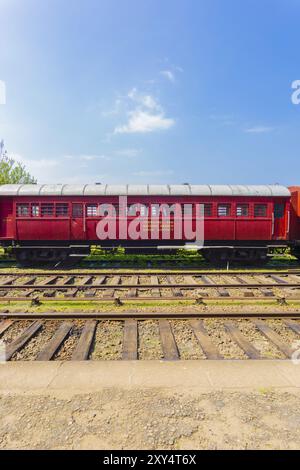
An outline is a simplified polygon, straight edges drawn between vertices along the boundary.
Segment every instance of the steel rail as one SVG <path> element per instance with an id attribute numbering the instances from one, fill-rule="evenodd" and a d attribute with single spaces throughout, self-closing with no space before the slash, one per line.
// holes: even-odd
<path id="1" fill-rule="evenodd" d="M 29 313 L 22 312 L 0 313 L 0 320 L 14 319 L 17 320 L 35 320 L 39 319 L 44 320 L 51 320 L 56 319 L 60 320 L 67 319 L 101 319 L 105 320 L 110 319 L 114 320 L 137 319 L 158 319 L 162 318 L 169 319 L 183 319 L 187 320 L 196 318 L 203 319 L 209 318 L 212 319 L 226 319 L 230 318 L 241 319 L 266 318 L 283 319 L 300 319 L 300 312 L 274 312 L 270 313 L 252 312 L 248 313 L 232 312 L 225 313 L 209 312 L 189 312 L 185 313 L 181 312 L 117 312 L 112 312 L 51 312 L 43 313 L 39 312 Z"/>
<path id="2" fill-rule="evenodd" d="M 53 302 L 62 302 L 60 301 L 71 303 L 85 302 L 94 303 L 111 303 L 121 301 L 119 302 L 135 303 L 148 301 L 150 302 L 157 301 L 161 302 L 166 301 L 175 301 L 179 302 L 188 301 L 192 301 L 204 303 L 221 300 L 225 303 L 228 301 L 259 302 L 269 302 L 290 301 L 300 301 L 300 296 L 278 297 L 280 296 L 252 296 L 239 296 L 235 297 L 231 296 L 215 296 L 209 297 L 198 295 L 200 296 L 152 296 L 120 297 L 119 296 L 110 298 L 86 296 L 82 297 L 42 297 L 37 299 L 40 303 Z M 0 296 L 0 303 L 21 302 L 29 302 L 33 300 L 33 298 L 28 296 L 26 297 L 12 297 Z"/>
<path id="3" fill-rule="evenodd" d="M 263 271 L 211 271 L 189 270 L 182 270 L 178 269 L 161 271 L 163 270 L 141 270 L 133 267 L 131 271 L 120 272 L 121 268 L 115 268 L 108 271 L 96 270 L 89 271 L 84 269 L 84 272 L 76 272 L 66 270 L 62 271 L 50 270 L 44 271 L 28 271 L 20 272 L 2 271 L 0 270 L 0 276 L 11 276 L 15 277 L 34 276 L 71 276 L 84 276 L 91 275 L 89 276 L 103 275 L 107 276 L 118 275 L 126 277 L 136 275 L 143 276 L 158 275 L 162 276 L 167 275 L 182 275 L 199 276 L 203 275 L 212 276 L 216 275 L 219 276 L 233 276 L 238 275 L 253 276 L 282 275 L 280 276 L 295 275 L 300 275 L 300 269 L 296 270 L 280 271 L 281 270 Z"/>
<path id="4" fill-rule="evenodd" d="M 214 300 L 222 300 L 224 303 L 227 300 L 241 300 L 253 302 L 254 301 L 265 301 L 267 302 L 285 299 L 286 301 L 291 300 L 300 300 L 300 296 L 281 297 L 275 294 L 271 296 L 264 295 L 260 296 L 240 296 L 234 297 L 230 295 L 226 296 L 219 295 L 210 297 L 202 296 L 200 294 L 197 296 L 181 296 L 177 295 L 169 296 L 138 296 L 132 297 L 134 296 L 122 297 L 118 296 L 114 297 L 99 297 L 86 295 L 82 297 L 40 297 L 36 296 L 42 302 L 58 302 L 62 301 L 67 302 L 112 302 L 119 300 L 128 302 L 149 301 L 149 302 L 156 301 L 170 300 L 183 301 L 187 300 L 190 301 L 195 301 L 202 300 L 206 302 Z M 7 302 L 27 302 L 34 299 L 33 297 L 25 296 L 15 297 L 1 296 L 0 294 L 0 303 Z"/>
<path id="5" fill-rule="evenodd" d="M 48 289 L 57 290 L 74 289 L 85 290 L 89 289 L 104 290 L 112 289 L 117 290 L 132 289 L 130 288 L 139 289 L 169 289 L 173 288 L 188 289 L 212 289 L 223 288 L 234 289 L 239 288 L 243 289 L 272 288 L 300 288 L 300 283 L 289 283 L 285 284 L 275 283 L 263 283 L 243 284 L 239 283 L 233 284 L 222 283 L 202 284 L 191 283 L 185 284 L 176 283 L 168 284 L 106 284 L 102 285 L 84 284 L 86 285 L 78 284 L 55 285 L 55 284 L 39 286 L 38 284 L 34 285 L 23 284 L 15 285 L 0 285 L 0 290 L 14 290 L 18 289 L 29 290 L 50 290 Z"/>

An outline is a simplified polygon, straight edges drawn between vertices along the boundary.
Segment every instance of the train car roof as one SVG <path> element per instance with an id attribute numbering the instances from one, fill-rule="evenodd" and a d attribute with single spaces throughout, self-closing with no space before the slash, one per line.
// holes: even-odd
<path id="1" fill-rule="evenodd" d="M 192 185 L 188 184 L 172 185 L 134 185 L 130 184 L 126 185 L 88 184 L 84 185 L 56 184 L 7 184 L 5 185 L 0 185 L 0 196 L 119 196 L 123 195 L 126 196 L 231 196 L 278 197 L 289 197 L 290 193 L 289 189 L 280 185 Z"/>

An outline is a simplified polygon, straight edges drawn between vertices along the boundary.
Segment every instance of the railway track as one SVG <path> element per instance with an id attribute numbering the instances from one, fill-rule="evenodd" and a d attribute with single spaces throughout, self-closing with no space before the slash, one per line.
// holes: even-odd
<path id="1" fill-rule="evenodd" d="M 135 315 L 129 313 L 121 320 L 113 319 L 108 315 L 102 315 L 102 319 L 94 314 L 94 318 L 75 319 L 73 314 L 67 315 L 57 315 L 53 317 L 29 314 L 21 321 L 17 315 L 9 314 L 5 319 L 2 314 L 0 322 L 1 360 L 6 361 L 31 360 L 38 361 L 63 360 L 81 361 L 90 360 L 139 360 L 156 359 L 172 361 L 190 359 L 222 360 L 231 359 L 292 359 L 300 350 L 300 313 L 279 314 L 279 318 L 269 314 L 264 320 L 260 314 L 250 316 L 238 314 L 235 319 L 227 315 L 216 318 L 200 317 L 199 314 L 185 316 L 183 320 L 173 314 L 165 314 L 160 317 L 150 314 L 142 319 Z"/>
<path id="2" fill-rule="evenodd" d="M 255 300 L 272 297 L 280 299 L 291 298 L 300 300 L 300 271 L 296 270 L 292 272 L 231 272 L 222 273 L 214 272 L 163 272 L 145 272 L 136 274 L 104 272 L 100 274 L 93 272 L 81 274 L 68 274 L 64 272 L 46 273 L 0 273 L 0 302 L 23 301 L 31 298 L 53 300 L 91 300 L 99 302 L 130 300 L 189 300 L 230 298 L 231 299 L 251 299 Z"/>

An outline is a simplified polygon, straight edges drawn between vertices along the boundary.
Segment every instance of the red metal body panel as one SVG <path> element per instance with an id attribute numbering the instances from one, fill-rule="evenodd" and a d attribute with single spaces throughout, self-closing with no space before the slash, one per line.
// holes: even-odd
<path id="1" fill-rule="evenodd" d="M 86 205 L 91 204 L 109 203 L 118 204 L 118 198 L 110 196 L 82 197 L 51 197 L 47 196 L 41 197 L 1 197 L 0 202 L 0 215 L 1 219 L 0 240 L 13 240 L 17 242 L 36 241 L 86 241 L 91 242 L 97 240 L 96 229 L 97 224 L 101 217 L 88 217 L 86 213 Z M 212 203 L 212 212 L 210 216 L 205 218 L 205 241 L 255 241 L 265 241 L 287 240 L 289 219 L 290 202 L 288 197 L 261 197 L 229 196 L 211 197 L 207 196 L 197 197 L 135 196 L 137 197 L 128 197 L 128 205 L 139 203 L 148 206 L 152 204 L 197 203 Z M 68 204 L 68 215 L 60 215 L 42 216 L 39 208 L 39 216 L 33 216 L 30 209 L 28 215 L 22 216 L 17 216 L 16 208 L 18 204 L 38 205 L 42 203 L 58 204 L 63 202 Z M 267 204 L 267 211 L 264 217 L 254 217 L 254 204 Z M 231 212 L 230 216 L 218 216 L 218 204 L 231 204 Z M 237 215 L 236 208 L 238 204 L 248 204 L 250 213 L 245 217 Z M 77 204 L 82 204 L 82 216 L 74 215 L 72 207 Z M 277 211 L 277 217 L 274 211 L 275 204 L 282 204 L 282 212 Z M 133 218 L 128 217 L 128 224 Z"/>
<path id="2" fill-rule="evenodd" d="M 300 186 L 297 187 L 295 186 L 289 188 L 291 192 L 291 203 L 290 226 L 290 240 L 300 240 Z"/>

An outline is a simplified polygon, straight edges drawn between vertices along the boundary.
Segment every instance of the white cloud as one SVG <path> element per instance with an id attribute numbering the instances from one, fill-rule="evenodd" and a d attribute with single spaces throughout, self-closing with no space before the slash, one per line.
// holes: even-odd
<path id="1" fill-rule="evenodd" d="M 129 148 L 127 149 L 122 149 L 115 151 L 115 154 L 118 156 L 132 158 L 137 156 L 141 153 L 141 149 Z"/>
<path id="2" fill-rule="evenodd" d="M 171 170 L 154 170 L 146 171 L 142 170 L 134 173 L 133 174 L 134 176 L 145 177 L 151 177 L 164 176 L 173 175 L 175 171 Z"/>
<path id="3" fill-rule="evenodd" d="M 258 133 L 256 134 L 267 133 L 271 132 L 275 129 L 273 127 L 265 126 L 253 126 L 255 127 L 251 127 L 244 130 L 244 132 L 249 133 Z"/>
<path id="4" fill-rule="evenodd" d="M 127 112 L 128 119 L 126 124 L 116 127 L 113 134 L 146 133 L 161 130 L 166 130 L 172 127 L 175 123 L 174 119 L 165 117 L 165 113 L 160 103 L 152 96 L 148 94 L 140 94 L 137 89 L 133 88 L 128 94 L 129 101 L 134 104 L 134 109 Z"/>
<path id="5" fill-rule="evenodd" d="M 129 113 L 129 119 L 126 125 L 115 127 L 115 134 L 134 133 L 147 133 L 160 130 L 166 130 L 170 128 L 175 124 L 174 120 L 170 118 L 166 118 L 163 113 L 155 114 L 140 110 L 136 110 Z"/>
<path id="6" fill-rule="evenodd" d="M 70 160 L 81 160 L 85 161 L 102 160 L 107 160 L 107 161 L 111 160 L 111 157 L 106 155 L 88 154 L 84 154 L 76 155 L 68 154 L 63 156 L 65 157 L 63 158 Z"/>
<path id="7" fill-rule="evenodd" d="M 130 90 L 128 94 L 128 98 L 138 104 L 150 110 L 161 110 L 161 106 L 160 105 L 155 99 L 155 98 L 150 95 L 144 94 L 139 93 L 137 89 L 135 88 L 134 88 Z"/>
<path id="8" fill-rule="evenodd" d="M 174 83 L 175 81 L 175 76 L 173 72 L 169 70 L 164 70 L 160 72 L 161 75 L 165 77 L 169 81 Z"/>

